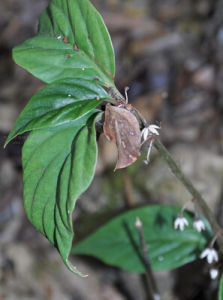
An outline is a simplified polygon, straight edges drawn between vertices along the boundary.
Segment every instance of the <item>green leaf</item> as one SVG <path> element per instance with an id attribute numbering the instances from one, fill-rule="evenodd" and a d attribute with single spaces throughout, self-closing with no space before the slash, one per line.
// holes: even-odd
<path id="1" fill-rule="evenodd" d="M 200 252 L 204 249 L 211 236 L 210 227 L 206 223 L 207 229 L 204 234 L 196 232 L 191 225 L 186 229 L 182 232 L 178 230 L 174 230 L 173 226 L 174 220 L 179 212 L 180 208 L 169 206 L 161 206 L 155 205 L 132 210 L 112 220 L 93 234 L 73 247 L 72 253 L 90 255 L 95 257 L 110 265 L 116 266 L 129 271 L 140 272 L 145 272 L 145 268 L 142 259 L 138 233 L 135 227 L 136 216 L 142 221 L 145 239 L 148 246 L 148 253 L 153 270 L 167 270 L 175 268 L 192 261 L 199 257 Z M 193 218 L 191 214 L 184 212 L 190 224 L 192 224 Z"/>
<path id="2" fill-rule="evenodd" d="M 106 86 L 113 86 L 113 80 L 115 73 L 115 62 L 113 46 L 107 29 L 101 17 L 97 11 L 88 0 L 52 0 L 48 8 L 41 14 L 39 29 L 39 34 L 35 37 L 28 40 L 18 47 L 14 48 L 13 55 L 15 62 L 26 69 L 38 78 L 48 83 L 61 79 L 68 78 L 73 78 L 82 74 L 86 74 L 91 80 L 95 76 L 99 76 Z"/>
<path id="3" fill-rule="evenodd" d="M 68 123 L 82 117 L 90 111 L 95 108 L 104 101 L 110 98 L 106 91 L 96 82 L 82 79 L 66 79 L 49 85 L 33 96 L 18 119 L 7 139 L 5 145 L 18 135 L 28 131 L 45 128 L 53 127 L 67 123 Z"/>
<path id="4" fill-rule="evenodd" d="M 73 238 L 72 213 L 74 209 L 76 200 L 88 187 L 92 180 L 95 170 L 97 155 L 97 151 L 96 136 L 94 124 L 95 120 L 95 114 L 91 113 L 82 118 L 70 123 L 46 130 L 37 130 L 32 132 L 25 143 L 22 154 L 23 164 L 23 169 L 25 209 L 29 219 L 36 228 L 49 239 L 51 243 L 57 247 L 62 258 L 67 267 L 73 272 L 83 276 L 68 260 Z"/>
<path id="5" fill-rule="evenodd" d="M 223 300 L 223 274 L 221 277 L 219 289 L 218 296 L 218 300 Z"/>

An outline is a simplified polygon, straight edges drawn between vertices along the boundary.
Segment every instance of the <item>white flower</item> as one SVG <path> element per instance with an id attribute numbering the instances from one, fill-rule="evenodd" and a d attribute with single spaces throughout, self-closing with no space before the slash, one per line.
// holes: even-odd
<path id="1" fill-rule="evenodd" d="M 198 232 L 202 232 L 200 231 L 205 230 L 205 226 L 204 222 L 200 219 L 199 218 L 195 218 L 194 223 L 193 221 L 193 225 L 194 229 L 198 231 Z"/>
<path id="2" fill-rule="evenodd" d="M 216 268 L 211 268 L 209 271 L 210 276 L 212 280 L 214 280 L 218 277 L 219 273 L 219 270 Z"/>
<path id="3" fill-rule="evenodd" d="M 157 135 L 158 136 L 159 134 L 158 129 L 159 131 L 160 127 L 156 125 L 152 124 L 150 125 L 149 126 L 144 128 L 141 133 L 141 135 L 143 139 L 143 141 L 146 141 L 149 137 L 153 135 Z"/>
<path id="4" fill-rule="evenodd" d="M 182 232 L 184 229 L 184 227 L 189 225 L 189 224 L 186 218 L 182 216 L 184 215 L 181 214 L 180 213 L 174 222 L 174 229 L 178 229 L 179 228 Z"/>
<path id="5" fill-rule="evenodd" d="M 147 152 L 147 156 L 145 161 L 144 159 L 145 164 L 147 164 L 148 165 L 150 161 L 150 156 L 153 144 L 154 140 L 152 139 L 151 138 Z"/>
<path id="6" fill-rule="evenodd" d="M 216 263 L 218 260 L 218 255 L 217 251 L 213 248 L 207 248 L 201 253 L 200 258 L 202 259 L 206 257 L 207 258 L 207 262 L 210 264 L 211 264 L 215 261 Z"/>
<path id="7" fill-rule="evenodd" d="M 149 145 L 147 153 L 147 157 L 145 161 L 144 161 L 148 166 L 150 159 L 150 155 L 154 141 L 154 136 L 156 135 L 158 136 L 159 134 L 158 129 L 160 129 L 160 127 L 156 125 L 152 124 L 147 127 L 144 128 L 141 133 L 142 140 L 142 144 L 147 141 L 149 141 Z"/>

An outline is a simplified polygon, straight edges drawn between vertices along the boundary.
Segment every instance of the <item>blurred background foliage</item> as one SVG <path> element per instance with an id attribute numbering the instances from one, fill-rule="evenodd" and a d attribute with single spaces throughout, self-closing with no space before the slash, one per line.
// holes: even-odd
<path id="1" fill-rule="evenodd" d="M 223 83 L 223 0 L 95 0 L 92 1 L 103 16 L 112 38 L 116 55 L 116 83 L 121 92 L 129 85 L 129 100 L 143 115 L 149 123 L 162 124 L 161 140 L 168 148 L 184 172 L 188 175 L 205 198 L 215 214 L 220 224 L 223 225 Z M 17 117 L 27 102 L 35 92 L 44 86 L 41 82 L 13 63 L 11 55 L 12 48 L 36 33 L 40 13 L 47 6 L 48 0 L 0 0 L 0 7 L 0 195 L 0 300 L 10 299 L 95 300 L 139 300 L 147 299 L 143 276 L 109 267 L 92 258 L 75 257 L 74 262 L 83 273 L 90 274 L 87 279 L 78 278 L 69 272 L 62 263 L 56 251 L 29 223 L 24 213 L 22 193 L 21 150 L 25 137 L 19 137 L 4 150 L 3 144 Z M 147 167 L 143 162 L 144 154 L 130 169 L 113 172 L 116 160 L 116 148 L 101 136 L 99 140 L 99 156 L 96 176 L 89 190 L 78 200 L 74 216 L 77 241 L 88 235 L 111 218 L 128 209 L 148 204 L 174 204 L 181 205 L 191 199 L 189 195 L 171 173 L 165 164 L 153 149 L 151 163 Z M 171 272 L 157 272 L 156 277 L 163 300 L 216 300 L 218 281 L 210 281 L 206 266 L 202 261 L 197 261 Z"/>

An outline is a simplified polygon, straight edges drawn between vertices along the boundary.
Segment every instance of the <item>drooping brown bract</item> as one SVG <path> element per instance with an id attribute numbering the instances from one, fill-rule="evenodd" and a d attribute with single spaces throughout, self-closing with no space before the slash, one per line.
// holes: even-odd
<path id="1" fill-rule="evenodd" d="M 140 129 L 138 122 L 135 116 L 129 111 L 123 107 L 113 106 L 108 104 L 105 111 L 105 115 L 104 128 L 103 126 L 105 136 L 107 137 L 109 141 L 116 143 L 118 151 L 118 160 L 115 169 L 119 169 L 124 168 L 130 165 L 136 161 L 140 153 L 141 136 Z"/>

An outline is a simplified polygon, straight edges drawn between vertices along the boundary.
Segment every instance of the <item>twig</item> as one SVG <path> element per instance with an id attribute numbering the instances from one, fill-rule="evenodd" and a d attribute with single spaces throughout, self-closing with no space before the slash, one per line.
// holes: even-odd
<path id="1" fill-rule="evenodd" d="M 129 175 L 128 169 L 127 168 L 123 168 L 125 169 L 122 169 L 123 180 L 124 186 L 124 195 L 126 203 L 128 207 L 129 208 L 133 208 L 135 207 L 135 203 L 133 195 L 134 195 L 134 193 L 131 179 Z"/>
<path id="2" fill-rule="evenodd" d="M 156 148 L 159 152 L 162 157 L 167 163 L 174 174 L 181 182 L 192 196 L 196 202 L 196 203 L 204 217 L 208 220 L 211 226 L 214 233 L 215 234 L 216 234 L 223 231 L 222 230 L 216 221 L 214 216 L 207 204 L 206 202 L 198 191 L 194 186 L 190 180 L 188 179 L 177 165 L 164 145 L 156 138 L 154 144 Z M 218 237 L 217 241 L 221 252 L 223 252 L 223 237 L 222 235 L 218 235 Z"/>
<path id="3" fill-rule="evenodd" d="M 146 280 L 147 280 L 149 296 L 150 296 L 151 300 L 156 300 L 160 299 L 159 292 L 158 294 L 158 289 L 156 283 L 150 264 L 149 258 L 147 252 L 147 247 L 144 236 L 142 228 L 142 224 L 141 220 L 137 217 L 135 225 L 136 229 L 137 229 L 140 241 L 140 247 L 141 245 L 143 259 L 146 269 Z"/>

